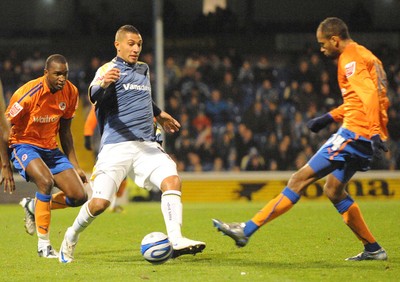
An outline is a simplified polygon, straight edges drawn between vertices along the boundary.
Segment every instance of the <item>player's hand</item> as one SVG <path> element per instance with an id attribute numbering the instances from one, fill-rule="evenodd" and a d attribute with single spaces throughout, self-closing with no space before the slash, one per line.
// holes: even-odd
<path id="1" fill-rule="evenodd" d="M 106 72 L 100 85 L 101 87 L 105 89 L 109 87 L 111 84 L 116 82 L 120 77 L 120 70 L 117 68 L 113 68 Z"/>
<path id="2" fill-rule="evenodd" d="M 92 150 L 91 137 L 92 136 L 84 136 L 84 146 L 87 150 L 91 151 Z"/>
<path id="3" fill-rule="evenodd" d="M 165 132 L 171 134 L 176 132 L 179 131 L 180 127 L 181 127 L 180 123 L 167 113 L 163 111 L 156 117 L 157 122 L 162 126 Z"/>
<path id="4" fill-rule="evenodd" d="M 307 122 L 307 126 L 311 131 L 316 133 L 318 132 L 329 124 L 333 122 L 334 120 L 330 113 L 327 113 L 319 117 L 317 117 L 312 119 Z"/>
<path id="5" fill-rule="evenodd" d="M 15 182 L 13 176 L 12 167 L 9 165 L 3 165 L 2 168 L 1 175 L 2 179 L 1 180 L 0 185 L 3 185 L 4 189 L 4 193 L 10 192 L 8 193 L 12 194 L 15 190 L 16 188 L 15 186 Z"/>
<path id="6" fill-rule="evenodd" d="M 385 152 L 388 152 L 388 148 L 386 142 L 382 141 L 379 134 L 376 134 L 371 137 L 372 144 L 372 148 L 375 156 L 379 159 L 381 158 L 381 150 Z"/>
<path id="7" fill-rule="evenodd" d="M 88 183 L 87 177 L 85 172 L 80 168 L 76 168 L 76 170 L 83 183 Z"/>

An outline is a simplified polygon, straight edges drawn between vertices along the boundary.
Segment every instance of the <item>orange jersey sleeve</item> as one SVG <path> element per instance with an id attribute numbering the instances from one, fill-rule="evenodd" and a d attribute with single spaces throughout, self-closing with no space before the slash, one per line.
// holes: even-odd
<path id="1" fill-rule="evenodd" d="M 9 142 L 11 146 L 14 144 L 29 144 L 43 148 L 50 149 L 55 149 L 58 145 L 56 139 L 59 129 L 60 119 L 70 119 L 74 117 L 79 101 L 79 94 L 77 88 L 68 80 L 63 88 L 55 93 L 51 93 L 46 83 L 44 76 L 33 80 L 28 82 L 17 90 L 10 99 L 10 102 L 5 114 L 11 123 L 12 127 Z"/>
<path id="2" fill-rule="evenodd" d="M 92 106 L 90 111 L 86 119 L 84 126 L 84 136 L 93 136 L 97 125 L 97 120 L 95 112 L 95 108 L 96 107 Z"/>
<path id="3" fill-rule="evenodd" d="M 366 48 L 356 43 L 351 43 L 345 48 L 344 52 L 340 55 L 338 63 L 338 81 L 343 97 L 343 104 L 330 112 L 335 121 L 342 121 L 344 127 L 364 137 L 369 138 L 376 134 L 380 134 L 382 140 L 386 140 L 388 136 L 386 125 L 388 120 L 387 115 L 387 109 L 389 105 L 389 101 L 386 95 L 387 87 L 386 75 L 382 65 L 381 61 Z"/>

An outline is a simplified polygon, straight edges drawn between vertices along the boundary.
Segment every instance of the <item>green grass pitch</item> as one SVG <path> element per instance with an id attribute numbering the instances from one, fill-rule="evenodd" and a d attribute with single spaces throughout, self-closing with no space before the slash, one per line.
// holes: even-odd
<path id="1" fill-rule="evenodd" d="M 0 243 L 0 281 L 397 281 L 400 280 L 400 202 L 392 200 L 358 201 L 366 220 L 377 239 L 389 254 L 389 261 L 373 261 L 353 262 L 343 261 L 346 257 L 355 255 L 362 250 L 362 245 L 345 225 L 332 205 L 327 201 L 301 201 L 289 212 L 260 229 L 251 239 L 245 248 L 237 248 L 229 237 L 223 236 L 213 228 L 211 218 L 218 218 L 225 221 L 243 221 L 248 219 L 265 203 L 184 203 L 183 234 L 187 237 L 207 242 L 207 246 L 203 253 L 193 256 L 183 256 L 160 265 L 153 265 L 145 261 L 140 254 L 140 242 L 146 233 L 165 230 L 159 203 L 130 203 L 121 214 L 106 212 L 102 215 L 82 234 L 75 253 L 76 260 L 70 264 L 64 265 L 55 260 L 39 258 L 36 253 L 37 238 L 26 234 L 23 227 L 23 209 L 17 205 L 0 205 L 1 238 Z M 52 215 L 51 238 L 53 246 L 58 250 L 66 229 L 74 219 L 80 208 L 70 208 L 63 210 L 55 210 Z"/>

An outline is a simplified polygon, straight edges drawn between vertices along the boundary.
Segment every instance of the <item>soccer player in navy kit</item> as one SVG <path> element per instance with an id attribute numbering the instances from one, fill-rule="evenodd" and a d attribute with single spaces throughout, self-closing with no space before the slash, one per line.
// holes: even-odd
<path id="1" fill-rule="evenodd" d="M 180 124 L 167 113 L 159 109 L 152 100 L 148 65 L 137 60 L 142 49 L 143 40 L 138 30 L 130 25 L 124 25 L 117 30 L 114 45 L 117 51 L 117 56 L 112 60 L 99 68 L 89 88 L 89 98 L 96 108 L 96 113 L 101 133 L 101 140 L 100 151 L 91 178 L 91 184 L 93 191 L 92 198 L 86 203 L 82 207 L 72 226 L 68 228 L 63 240 L 59 254 L 59 261 L 66 264 L 74 260 L 73 256 L 79 235 L 96 217 L 107 209 L 120 184 L 126 176 L 131 177 L 138 186 L 149 190 L 155 187 L 162 191 L 161 208 L 169 239 L 173 245 L 173 257 L 201 252 L 206 246 L 204 242 L 191 240 L 182 236 L 181 230 L 182 220 L 181 181 L 178 175 L 175 163 L 155 140 L 153 121 L 153 116 L 167 133 L 173 133 L 179 130 Z"/>

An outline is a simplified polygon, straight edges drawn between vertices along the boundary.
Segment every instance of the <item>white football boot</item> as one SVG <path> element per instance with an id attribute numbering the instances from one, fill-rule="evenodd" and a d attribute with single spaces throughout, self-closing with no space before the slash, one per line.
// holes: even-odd
<path id="1" fill-rule="evenodd" d="M 182 237 L 172 241 L 171 242 L 173 247 L 173 251 L 172 258 L 176 258 L 182 255 L 189 254 L 195 255 L 196 254 L 201 252 L 205 249 L 206 245 L 204 242 L 192 240 L 184 237 Z"/>

